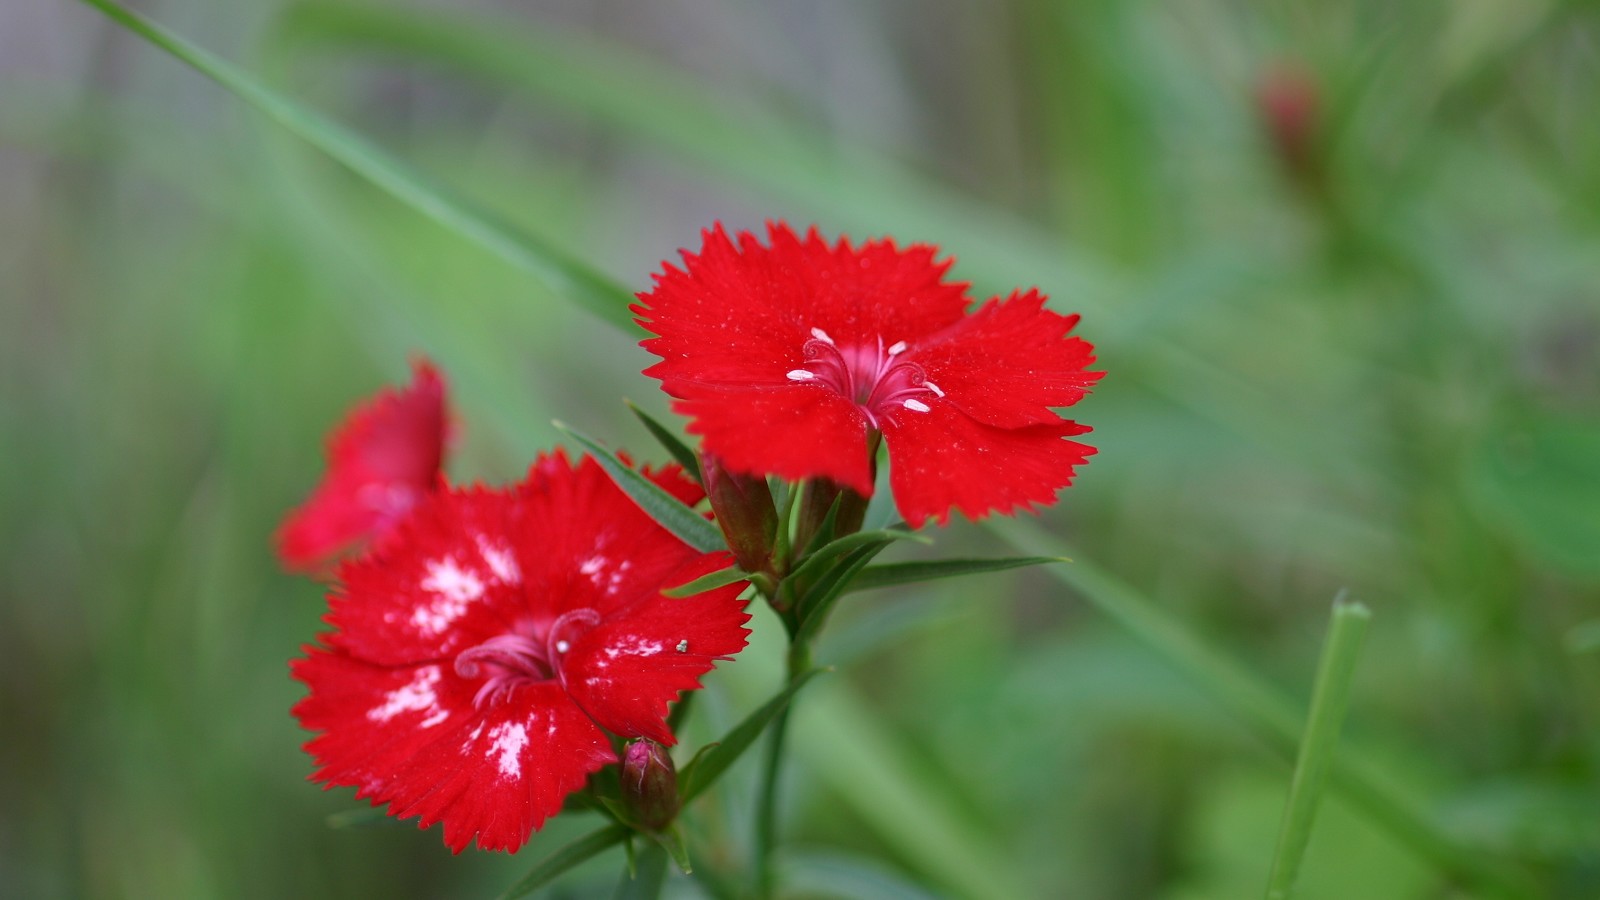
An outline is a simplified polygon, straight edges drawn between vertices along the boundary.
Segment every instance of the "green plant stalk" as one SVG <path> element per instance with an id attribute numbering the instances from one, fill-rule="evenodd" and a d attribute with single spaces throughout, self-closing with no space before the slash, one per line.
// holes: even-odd
<path id="1" fill-rule="evenodd" d="M 1329 632 L 1319 664 L 1308 719 L 1295 767 L 1266 892 L 1266 900 L 1288 900 L 1308 843 L 1317 809 L 1333 765 L 1359 651 L 1371 613 L 1360 603 L 1346 603 L 1342 598 L 1335 601 Z"/>
<path id="2" fill-rule="evenodd" d="M 632 870 L 624 869 L 619 884 L 613 896 L 615 900 L 655 900 L 659 898 L 666 881 L 669 857 L 665 847 L 653 840 L 643 840 L 635 858 Z"/>
<path id="3" fill-rule="evenodd" d="M 1296 754 L 1303 717 L 1292 700 L 1220 651 L 1206 643 L 1132 587 L 1073 554 L 1075 564 L 1047 567 L 1048 574 L 1072 587 L 1104 613 L 1119 622 L 1160 657 L 1207 692 L 1286 758 Z M 1524 871 L 1460 843 L 1437 825 L 1382 767 L 1350 747 L 1334 765 L 1330 779 L 1332 788 L 1399 841 L 1440 870 L 1476 886 L 1489 895 L 1508 898 L 1532 898 L 1539 895 Z M 1062 541 L 1036 525 L 1016 520 L 993 521 L 989 527 L 1021 551 L 1041 554 L 1062 549 Z"/>
<path id="4" fill-rule="evenodd" d="M 786 749 L 788 725 L 793 703 L 783 708 L 771 726 L 765 753 L 757 802 L 754 856 L 755 896 L 764 900 L 776 896 L 775 849 L 777 845 L 777 812 L 778 790 Z M 811 654 L 808 642 L 797 640 L 790 644 L 787 660 L 787 682 L 792 683 L 798 676 L 811 670 Z"/>

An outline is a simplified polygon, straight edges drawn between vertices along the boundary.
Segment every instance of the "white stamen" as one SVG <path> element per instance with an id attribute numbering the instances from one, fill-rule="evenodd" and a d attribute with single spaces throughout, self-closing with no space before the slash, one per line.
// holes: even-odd
<path id="1" fill-rule="evenodd" d="M 813 327 L 810 332 L 814 338 L 821 340 L 831 345 L 836 343 L 826 332 L 819 328 Z"/>
<path id="2" fill-rule="evenodd" d="M 934 383 L 925 379 L 922 384 L 922 387 L 930 390 L 941 398 L 945 396 L 945 392 Z"/>
<path id="3" fill-rule="evenodd" d="M 907 342 L 903 341 L 899 341 L 891 345 L 887 350 L 887 354 L 892 357 L 904 352 L 908 346 Z"/>
<path id="4" fill-rule="evenodd" d="M 570 643 L 565 640 L 557 640 L 555 647 L 558 653 L 565 653 L 569 651 L 570 647 Z"/>
<path id="5" fill-rule="evenodd" d="M 677 653 L 686 653 L 688 650 L 689 642 L 685 639 L 679 641 L 676 646 Z"/>
<path id="6" fill-rule="evenodd" d="M 786 377 L 790 380 L 795 381 L 810 381 L 815 379 L 816 375 L 811 371 L 803 369 L 795 369 L 786 373 Z"/>
<path id="7" fill-rule="evenodd" d="M 915 399 L 907 399 L 902 402 L 904 407 L 911 410 L 922 413 L 930 412 L 930 408 L 927 404 Z"/>

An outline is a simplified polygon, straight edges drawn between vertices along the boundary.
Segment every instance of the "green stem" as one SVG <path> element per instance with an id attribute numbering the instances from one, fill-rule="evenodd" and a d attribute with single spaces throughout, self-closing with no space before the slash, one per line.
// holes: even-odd
<path id="1" fill-rule="evenodd" d="M 786 748 L 786 737 L 790 713 L 793 707 L 792 701 L 779 712 L 769 734 L 758 797 L 754 867 L 756 883 L 756 897 L 768 900 L 776 895 L 776 875 L 774 856 L 776 845 L 778 787 Z M 787 681 L 792 684 L 796 678 L 810 669 L 811 656 L 808 644 L 803 641 L 791 644 L 788 656 Z"/>
<path id="2" fill-rule="evenodd" d="M 646 839 L 640 842 L 642 848 L 636 856 L 633 871 L 624 870 L 621 880 L 613 896 L 615 900 L 655 900 L 659 898 L 667 878 L 668 852 L 656 841 Z"/>
<path id="3" fill-rule="evenodd" d="M 1288 900 L 1308 843 L 1317 808 L 1331 771 L 1359 650 L 1370 616 L 1369 609 L 1358 603 L 1346 603 L 1341 599 L 1335 601 L 1330 630 L 1320 662 L 1307 723 L 1297 759 L 1266 894 L 1267 900 Z"/>

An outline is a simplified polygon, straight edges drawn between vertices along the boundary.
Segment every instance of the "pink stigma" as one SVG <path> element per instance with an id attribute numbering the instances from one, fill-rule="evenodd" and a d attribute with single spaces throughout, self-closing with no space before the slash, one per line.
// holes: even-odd
<path id="1" fill-rule="evenodd" d="M 862 409 L 873 429 L 879 428 L 879 418 L 898 407 L 924 414 L 931 410 L 927 400 L 945 396 L 943 391 L 926 378 L 924 370 L 918 364 L 898 359 L 908 347 L 903 340 L 885 348 L 881 336 L 874 347 L 855 346 L 840 348 L 827 333 L 818 328 L 812 328 L 812 338 L 804 344 L 805 367 L 789 371 L 786 378 L 797 383 L 812 383 L 829 387 Z"/>
<path id="2" fill-rule="evenodd" d="M 476 709 L 495 704 L 506 698 L 518 685 L 555 680 L 561 676 L 561 661 L 576 639 L 601 621 L 599 614 L 593 609 L 581 608 L 564 613 L 552 623 L 542 640 L 530 635 L 515 633 L 498 635 L 460 653 L 455 659 L 454 668 L 457 675 L 467 679 L 485 678 L 473 701 Z"/>

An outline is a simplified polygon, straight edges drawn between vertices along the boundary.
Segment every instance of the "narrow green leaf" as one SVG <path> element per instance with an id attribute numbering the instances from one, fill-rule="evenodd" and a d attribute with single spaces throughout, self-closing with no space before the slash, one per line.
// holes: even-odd
<path id="1" fill-rule="evenodd" d="M 717 527 L 624 462 L 601 444 L 560 421 L 552 424 L 592 454 L 617 485 L 659 524 L 697 550 L 708 553 L 726 548 L 723 537 Z"/>
<path id="2" fill-rule="evenodd" d="M 931 539 L 919 533 L 899 528 L 856 532 L 837 539 L 821 547 L 807 556 L 801 564 L 786 577 L 801 584 L 818 579 L 840 557 L 861 547 L 877 543 L 887 543 L 898 540 L 910 540 L 925 544 L 931 543 Z"/>
<path id="3" fill-rule="evenodd" d="M 810 670 L 796 677 L 776 696 L 751 714 L 726 734 L 721 741 L 703 748 L 680 774 L 681 796 L 685 804 L 709 787 L 750 747 L 779 712 L 784 709 L 796 693 L 819 673 L 830 670 L 822 668 Z"/>
<path id="4" fill-rule="evenodd" d="M 846 594 L 904 584 L 925 582 L 939 579 L 1004 570 L 1014 568 L 1071 561 L 1064 557 L 1027 556 L 986 559 L 963 559 L 894 563 L 866 567 L 858 573 L 844 589 Z"/>
<path id="5" fill-rule="evenodd" d="M 809 646 L 827 620 L 832 608 L 850 583 L 870 562 L 875 556 L 888 546 L 887 540 L 857 548 L 834 570 L 806 594 L 795 607 L 800 624 L 793 638 L 793 645 Z"/>
<path id="6" fill-rule="evenodd" d="M 704 484 L 697 453 L 669 429 L 628 399 L 623 401 L 653 436 L 697 483 Z"/>
<path id="7" fill-rule="evenodd" d="M 623 841 L 630 835 L 630 829 L 618 824 L 610 824 L 564 846 L 543 859 L 522 879 L 502 894 L 500 900 L 511 900 L 526 896 L 546 885 L 567 871 Z"/>
<path id="8" fill-rule="evenodd" d="M 745 580 L 750 576 L 736 566 L 730 567 L 699 577 L 681 585 L 662 591 L 662 595 L 671 598 L 683 598 Z"/>
<path id="9" fill-rule="evenodd" d="M 791 535 L 794 525 L 793 519 L 797 499 L 801 492 L 799 485 L 769 477 L 769 489 L 775 487 L 782 490 L 774 490 L 774 498 L 779 514 L 774 551 L 774 559 L 786 566 L 792 550 Z"/>
<path id="10" fill-rule="evenodd" d="M 544 282 L 553 293 L 569 298 L 607 322 L 632 330 L 631 293 L 596 270 L 537 237 L 451 192 L 364 138 L 270 88 L 254 76 L 148 19 L 109 0 L 83 0 L 132 32 L 205 75 L 292 132 L 393 196 L 462 236 L 485 247 Z"/>
<path id="11" fill-rule="evenodd" d="M 1341 597 L 1335 604 L 1329 633 L 1320 661 L 1307 723 L 1297 760 L 1266 892 L 1266 900 L 1288 900 L 1308 842 L 1320 799 L 1332 768 L 1360 645 L 1371 615 L 1366 607 L 1358 603 L 1345 603 Z"/>

